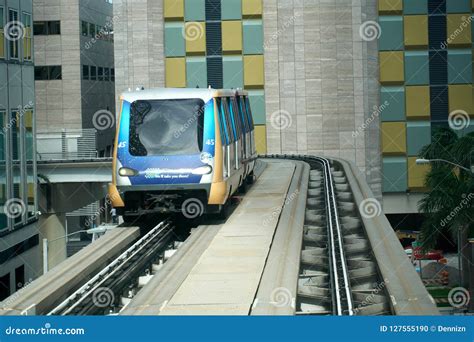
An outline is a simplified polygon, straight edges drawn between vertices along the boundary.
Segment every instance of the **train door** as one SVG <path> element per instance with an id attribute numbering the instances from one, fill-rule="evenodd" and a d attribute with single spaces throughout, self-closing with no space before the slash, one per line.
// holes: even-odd
<path id="1" fill-rule="evenodd" d="M 250 141 L 251 149 L 251 153 L 253 156 L 256 152 L 255 136 L 254 129 L 254 124 L 253 117 L 250 106 L 248 97 L 246 96 L 244 97 L 245 101 L 245 105 L 247 117 L 250 126 L 251 134 L 251 143 Z"/>
<path id="2" fill-rule="evenodd" d="M 226 152 L 227 158 L 227 164 L 229 177 L 235 173 L 236 157 L 235 142 L 236 138 L 232 127 L 231 118 L 228 108 L 227 100 L 223 97 L 221 101 L 220 111 L 222 111 L 224 122 L 229 139 Z"/>
<path id="3" fill-rule="evenodd" d="M 237 124 L 240 132 L 239 133 L 239 152 L 240 150 L 239 157 L 240 158 L 242 165 L 247 158 L 246 153 L 246 130 L 237 102 L 237 97 L 233 97 L 231 98 L 232 110 Z"/>
<path id="4" fill-rule="evenodd" d="M 222 108 L 222 98 L 215 98 L 218 110 L 218 116 L 219 126 L 221 134 L 222 145 L 223 167 L 223 175 L 224 179 L 230 177 L 229 162 L 229 154 L 228 147 L 230 144 L 230 138 L 229 134 L 227 130 L 227 125 L 226 125 L 224 112 Z"/>
<path id="5" fill-rule="evenodd" d="M 235 168 L 240 169 L 243 158 L 242 157 L 243 150 L 242 135 L 242 131 L 238 114 L 234 105 L 235 103 L 235 97 L 228 97 L 227 99 L 229 107 L 229 112 L 231 119 L 232 126 L 235 138 L 235 142 L 234 142 L 236 158 L 235 161 Z"/>
<path id="6" fill-rule="evenodd" d="M 242 96 L 239 96 L 237 99 L 239 111 L 239 114 L 241 118 L 242 125 L 244 128 L 245 134 L 244 142 L 245 140 L 245 159 L 249 159 L 252 156 L 250 142 L 251 138 L 250 137 L 251 133 L 246 111 L 244 102 Z"/>

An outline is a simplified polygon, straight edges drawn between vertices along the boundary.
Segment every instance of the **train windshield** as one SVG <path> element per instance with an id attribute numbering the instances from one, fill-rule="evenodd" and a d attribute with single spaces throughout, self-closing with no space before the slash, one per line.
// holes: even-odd
<path id="1" fill-rule="evenodd" d="M 204 102 L 200 99 L 168 99 L 164 100 L 141 100 L 133 102 L 131 106 L 130 121 L 130 135 L 129 150 L 131 155 L 136 156 L 151 156 L 184 155 L 196 154 L 202 152 L 203 144 Z"/>

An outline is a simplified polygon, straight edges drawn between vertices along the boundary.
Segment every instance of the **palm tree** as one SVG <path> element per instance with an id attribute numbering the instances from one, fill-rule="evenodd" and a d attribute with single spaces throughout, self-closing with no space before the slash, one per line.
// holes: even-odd
<path id="1" fill-rule="evenodd" d="M 442 235 L 447 233 L 458 237 L 458 244 L 462 257 L 461 267 L 462 271 L 462 280 L 460 285 L 469 288 L 469 271 L 473 264 L 471 250 L 468 240 L 474 227 L 474 177 L 472 173 L 444 162 L 432 162 L 432 167 L 425 179 L 425 184 L 429 191 L 425 193 L 419 204 L 419 210 L 425 214 L 426 219 L 422 227 L 420 239 L 424 250 L 433 248 Z M 443 159 L 465 167 L 470 168 L 472 154 L 474 147 L 474 131 L 460 137 L 450 128 L 441 128 L 433 134 L 432 143 L 424 147 L 420 153 L 420 157 L 426 159 Z"/>

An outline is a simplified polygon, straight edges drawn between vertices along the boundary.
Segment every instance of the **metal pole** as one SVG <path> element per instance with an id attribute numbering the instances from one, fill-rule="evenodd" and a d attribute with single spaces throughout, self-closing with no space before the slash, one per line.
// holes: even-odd
<path id="1" fill-rule="evenodd" d="M 46 274 L 48 270 L 48 240 L 49 239 L 45 238 L 43 240 L 43 274 Z"/>

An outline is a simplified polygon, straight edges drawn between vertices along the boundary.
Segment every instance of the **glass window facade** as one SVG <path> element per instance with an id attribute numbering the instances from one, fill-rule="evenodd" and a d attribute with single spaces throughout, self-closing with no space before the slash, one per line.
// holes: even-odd
<path id="1" fill-rule="evenodd" d="M 7 6 L 5 1 L 0 0 L 0 83 L 3 87 L 0 87 L 0 236 L 13 230 L 18 229 L 37 219 L 36 166 L 34 87 L 35 70 L 33 64 L 34 57 L 33 48 L 33 22 L 31 5 L 20 1 L 20 7 L 10 2 Z M 7 28 L 11 35 L 7 34 Z"/>
<path id="2" fill-rule="evenodd" d="M 9 58 L 12 59 L 19 59 L 19 40 L 15 38 L 17 37 L 12 36 L 12 38 L 8 39 L 9 45 Z M 18 11 L 13 9 L 9 9 L 8 22 L 11 25 L 18 25 L 19 16 Z M 10 32 L 17 32 L 14 34 L 18 34 L 20 32 L 17 30 L 11 29 Z"/>
<path id="3" fill-rule="evenodd" d="M 0 59 L 6 58 L 5 57 L 5 43 L 4 28 L 5 24 L 4 13 L 4 8 L 2 7 L 0 7 Z"/>

